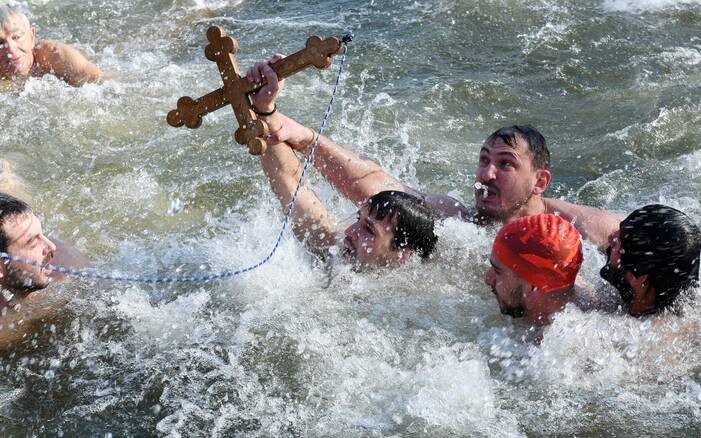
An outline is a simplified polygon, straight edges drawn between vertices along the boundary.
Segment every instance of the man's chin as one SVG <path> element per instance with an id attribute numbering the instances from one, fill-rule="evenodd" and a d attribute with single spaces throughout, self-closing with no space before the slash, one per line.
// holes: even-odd
<path id="1" fill-rule="evenodd" d="M 493 207 L 477 201 L 475 206 L 478 213 L 481 218 L 492 220 L 502 220 L 504 215 L 502 211 Z"/>

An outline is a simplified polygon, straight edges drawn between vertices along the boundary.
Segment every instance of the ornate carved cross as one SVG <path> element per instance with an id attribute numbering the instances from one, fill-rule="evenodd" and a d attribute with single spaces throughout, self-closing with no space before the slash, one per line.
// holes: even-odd
<path id="1" fill-rule="evenodd" d="M 217 62 L 224 86 L 197 99 L 184 96 L 177 101 L 177 109 L 168 112 L 167 121 L 173 128 L 185 125 L 189 128 L 198 128 L 201 124 L 203 116 L 230 104 L 234 111 L 239 127 L 236 131 L 234 137 L 239 144 L 248 145 L 249 153 L 257 155 L 263 153 L 266 147 L 265 137 L 269 134 L 268 127 L 252 109 L 248 95 L 264 86 L 267 82 L 250 83 L 246 77 L 241 75 L 236 62 L 235 55 L 239 47 L 235 38 L 229 37 L 219 26 L 211 26 L 207 32 L 208 44 L 205 49 L 206 59 Z M 281 80 L 312 65 L 318 68 L 327 68 L 332 64 L 331 56 L 340 53 L 342 48 L 341 41 L 333 36 L 322 40 L 319 36 L 312 36 L 307 40 L 305 48 L 275 63 L 271 66 Z"/>

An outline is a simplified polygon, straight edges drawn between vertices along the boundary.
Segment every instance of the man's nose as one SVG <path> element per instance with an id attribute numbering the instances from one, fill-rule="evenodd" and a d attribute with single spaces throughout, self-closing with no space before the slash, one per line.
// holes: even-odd
<path id="1" fill-rule="evenodd" d="M 55 252 L 56 250 L 56 245 L 50 240 L 44 236 L 42 236 L 45 245 L 44 246 L 44 255 Z"/>
<path id="2" fill-rule="evenodd" d="M 18 52 L 18 46 L 16 42 L 11 40 L 9 40 L 0 45 L 0 50 L 4 49 L 8 54 L 12 55 L 16 55 Z"/>
<path id="3" fill-rule="evenodd" d="M 490 181 L 496 179 L 496 167 L 492 164 L 487 164 L 479 167 L 477 172 L 476 179 L 481 182 Z"/>

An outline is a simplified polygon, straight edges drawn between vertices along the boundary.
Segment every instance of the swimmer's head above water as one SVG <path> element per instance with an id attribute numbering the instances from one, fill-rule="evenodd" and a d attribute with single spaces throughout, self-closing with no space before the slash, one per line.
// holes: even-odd
<path id="1" fill-rule="evenodd" d="M 43 233 L 40 221 L 34 214 L 28 204 L 8 194 L 0 193 L 0 251 L 38 263 L 45 264 L 51 263 L 56 247 Z M 1 260 L 0 265 L 0 284 L 2 288 L 16 295 L 25 295 L 33 291 L 45 288 L 50 282 L 51 271 L 45 268 L 29 265 L 15 261 Z"/>
<path id="2" fill-rule="evenodd" d="M 434 230 L 434 215 L 431 209 L 423 203 L 421 199 L 408 193 L 397 191 L 383 191 L 371 197 L 360 208 L 357 221 L 346 229 L 343 243 L 342 256 L 344 260 L 366 266 L 391 266 L 403 263 L 415 253 L 422 258 L 426 258 L 433 252 L 437 239 Z"/>
<path id="3" fill-rule="evenodd" d="M 550 214 L 542 214 L 520 218 L 508 223 L 501 228 L 494 241 L 490 260 L 491 267 L 485 273 L 485 281 L 491 288 L 496 297 L 502 313 L 514 317 L 523 317 L 532 325 L 544 325 L 550 323 L 550 315 L 558 311 L 574 298 L 574 284 L 583 259 L 580 235 L 573 225 L 558 216 Z"/>
<path id="4" fill-rule="evenodd" d="M 481 149 L 475 179 L 475 207 L 481 217 L 503 221 L 520 216 L 519 211 L 528 209 L 529 204 L 537 203 L 550 182 L 550 155 L 544 137 L 535 129 L 526 125 L 519 126 L 515 125 L 501 128 L 488 137 Z"/>
<path id="5" fill-rule="evenodd" d="M 701 249 L 701 231 L 686 214 L 671 207 L 655 204 L 637 209 L 621 222 L 619 229 L 610 235 L 607 261 L 600 273 L 602 277 L 618 289 L 627 312 L 636 317 L 657 313 L 673 306 L 677 298 L 683 290 L 698 285 L 699 273 L 699 260 Z"/>
<path id="6" fill-rule="evenodd" d="M 30 25 L 29 21 L 22 11 L 16 7 L 5 4 L 0 4 L 0 73 L 2 77 L 9 78 L 16 76 L 28 76 L 34 63 L 34 49 L 36 42 L 36 29 Z"/>

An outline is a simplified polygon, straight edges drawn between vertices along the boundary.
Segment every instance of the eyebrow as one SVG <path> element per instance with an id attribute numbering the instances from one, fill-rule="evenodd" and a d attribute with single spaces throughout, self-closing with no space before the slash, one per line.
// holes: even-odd
<path id="1" fill-rule="evenodd" d="M 21 233 L 18 237 L 8 242 L 8 245 L 16 242 L 20 241 L 30 228 L 31 228 L 32 223 L 30 220 L 30 222 L 27 226 Z M 38 237 L 40 233 L 38 233 L 34 235 L 30 235 L 28 239 L 24 241 L 24 245 L 28 244 L 30 242 Z"/>
<path id="2" fill-rule="evenodd" d="M 519 157 L 516 153 L 509 151 L 501 151 L 495 153 L 497 156 L 506 155 L 510 157 L 517 158 Z M 493 153 L 486 147 L 482 147 L 480 151 L 480 155 L 483 152 L 489 154 Z"/>

